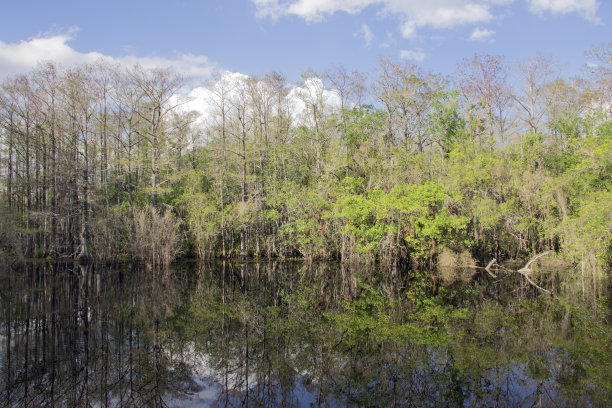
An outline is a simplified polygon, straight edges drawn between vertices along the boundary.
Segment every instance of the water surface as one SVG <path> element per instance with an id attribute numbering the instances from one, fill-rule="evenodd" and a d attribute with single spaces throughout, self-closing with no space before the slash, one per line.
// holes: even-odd
<path id="1" fill-rule="evenodd" d="M 612 395 L 610 307 L 608 288 L 600 283 L 564 282 L 555 273 L 539 276 L 539 281 L 557 295 L 552 299 L 530 286 L 518 274 L 494 278 L 469 272 L 449 274 L 367 268 L 350 268 L 332 264 L 270 263 L 178 264 L 169 271 L 154 271 L 134 266 L 109 267 L 38 263 L 5 272 L 0 280 L 0 405 L 9 407 L 68 406 L 82 407 L 133 406 L 171 407 L 380 406 L 386 407 L 491 406 L 610 406 Z"/>

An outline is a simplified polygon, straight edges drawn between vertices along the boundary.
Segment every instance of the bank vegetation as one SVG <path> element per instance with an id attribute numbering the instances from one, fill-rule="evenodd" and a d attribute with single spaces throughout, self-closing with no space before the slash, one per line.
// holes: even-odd
<path id="1" fill-rule="evenodd" d="M 460 62 L 451 78 L 442 77 L 405 61 L 382 59 L 374 77 L 338 68 L 321 73 L 305 72 L 301 86 L 292 85 L 278 72 L 250 78 L 222 75 L 206 87 L 210 96 L 206 115 L 187 109 L 184 80 L 173 71 L 97 64 L 66 68 L 47 61 L 34 70 L 2 81 L 0 88 L 0 174 L 2 263 L 23 257 L 68 258 L 109 262 L 131 259 L 167 266 L 176 256 L 207 258 L 272 258 L 339 259 L 346 262 L 408 263 L 433 266 L 444 251 L 446 262 L 456 253 L 482 261 L 527 258 L 552 249 L 558 257 L 598 276 L 610 269 L 612 238 L 612 85 L 611 44 L 589 51 L 597 67 L 576 78 L 564 78 L 551 57 L 539 55 L 517 64 L 507 64 L 502 56 L 478 55 Z"/>

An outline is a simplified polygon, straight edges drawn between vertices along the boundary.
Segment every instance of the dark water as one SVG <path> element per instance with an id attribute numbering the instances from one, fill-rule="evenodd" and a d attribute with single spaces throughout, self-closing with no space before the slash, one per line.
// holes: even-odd
<path id="1" fill-rule="evenodd" d="M 243 407 L 309 406 L 418 407 L 460 406 L 539 407 L 610 406 L 612 399 L 612 335 L 608 288 L 600 283 L 562 282 L 555 273 L 539 277 L 539 281 L 557 295 L 553 298 L 542 295 L 517 275 L 495 278 L 479 275 L 443 274 L 447 279 L 430 279 L 431 273 L 350 268 L 326 264 L 307 266 L 299 263 L 181 264 L 166 273 L 127 266 L 117 268 L 39 263 L 0 273 L 0 406 L 150 407 Z"/>

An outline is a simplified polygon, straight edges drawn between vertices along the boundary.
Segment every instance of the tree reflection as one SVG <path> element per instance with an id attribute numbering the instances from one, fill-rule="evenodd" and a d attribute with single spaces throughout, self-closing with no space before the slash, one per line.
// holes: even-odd
<path id="1" fill-rule="evenodd" d="M 329 264 L 269 263 L 182 264 L 163 274 L 126 266 L 118 270 L 90 266 L 33 264 L 1 281 L 2 307 L 0 336 L 1 402 L 3 406 L 222 406 L 417 406 L 607 406 L 612 395 L 610 331 L 607 297 L 585 303 L 581 301 L 581 285 L 558 288 L 556 299 L 541 298 L 517 276 L 494 282 L 476 276 L 472 281 L 441 285 L 416 272 L 398 272 L 405 280 L 385 280 L 385 272 L 378 281 L 376 272 Z"/>
<path id="2" fill-rule="evenodd" d="M 160 323 L 179 300 L 175 282 L 148 279 L 137 271 L 100 271 L 90 266 L 52 265 L 42 263 L 30 267 L 2 282 L 3 338 L 2 376 L 4 380 L 2 399 L 3 406 L 164 406 L 165 395 L 185 395 L 193 386 L 193 377 L 188 366 L 168 352 L 167 341 L 161 334 Z"/>

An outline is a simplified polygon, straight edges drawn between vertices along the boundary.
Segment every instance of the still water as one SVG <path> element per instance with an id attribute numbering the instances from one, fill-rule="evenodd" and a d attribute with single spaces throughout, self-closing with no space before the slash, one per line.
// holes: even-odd
<path id="1" fill-rule="evenodd" d="M 600 282 L 568 281 L 551 272 L 537 278 L 557 295 L 552 298 L 534 289 L 517 274 L 494 278 L 475 273 L 386 270 L 371 268 L 349 268 L 331 264 L 271 263 L 176 264 L 170 271 L 155 271 L 128 265 L 117 267 L 38 263 L 0 273 L 0 406 L 13 407 L 67 406 L 74 407 L 273 407 L 348 406 L 371 407 L 529 407 L 610 406 L 612 399 L 612 335 L 609 288 Z"/>

